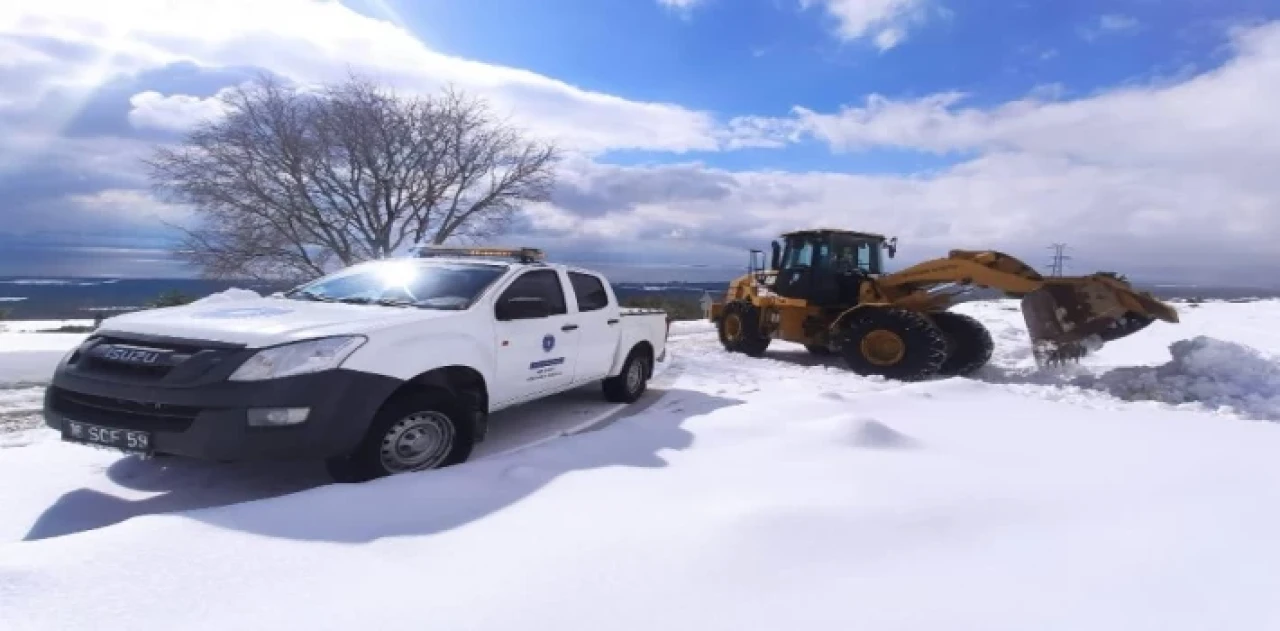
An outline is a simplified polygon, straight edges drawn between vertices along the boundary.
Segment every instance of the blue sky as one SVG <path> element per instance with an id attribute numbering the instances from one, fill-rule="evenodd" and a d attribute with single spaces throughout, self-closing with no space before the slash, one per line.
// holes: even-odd
<path id="1" fill-rule="evenodd" d="M 1151 279 L 1269 283 L 1280 253 L 1265 235 L 1280 234 L 1280 187 L 1266 165 L 1280 161 L 1280 127 L 1272 113 L 1280 92 L 1280 4 L 1258 0 L 1010 0 L 473 0 L 236 0 L 158 4 L 145 0 L 106 8 L 101 2 L 14 0 L 0 15 L 0 136 L 0 275 L 185 275 L 197 273 L 165 259 L 172 224 L 194 222 L 192 213 L 153 198 L 139 161 L 158 145 L 175 141 L 192 121 L 217 114 L 216 94 L 263 69 L 304 83 L 334 79 L 350 67 L 385 79 L 401 90 L 429 92 L 448 81 L 488 98 L 533 132 L 557 139 L 569 152 L 554 203 L 528 209 L 518 241 L 542 244 L 562 259 L 593 261 L 645 278 L 686 273 L 688 265 L 711 265 L 712 276 L 745 260 L 744 247 L 764 247 L 772 234 L 806 224 L 840 225 L 897 234 L 907 261 L 962 248 L 995 247 L 1041 264 L 1048 242 L 1069 241 L 1080 272 L 1116 268 Z"/>

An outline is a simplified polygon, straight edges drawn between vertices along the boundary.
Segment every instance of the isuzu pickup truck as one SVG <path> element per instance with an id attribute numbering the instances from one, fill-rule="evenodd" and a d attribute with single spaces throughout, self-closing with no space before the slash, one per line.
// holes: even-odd
<path id="1" fill-rule="evenodd" d="M 538 249 L 427 247 L 408 257 L 361 263 L 282 293 L 141 311 L 110 318 L 59 362 L 44 400 L 44 419 L 67 440 L 151 456 L 163 454 L 219 461 L 278 459 L 323 459 L 335 480 L 353 482 L 462 463 L 486 433 L 490 413 L 598 381 L 607 401 L 629 403 L 641 397 L 657 362 L 664 359 L 669 320 L 664 311 L 621 308 L 608 280 L 593 271 L 546 262 Z"/>

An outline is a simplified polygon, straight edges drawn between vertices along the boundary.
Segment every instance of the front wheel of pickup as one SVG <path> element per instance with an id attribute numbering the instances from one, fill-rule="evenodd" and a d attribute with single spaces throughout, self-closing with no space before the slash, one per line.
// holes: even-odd
<path id="1" fill-rule="evenodd" d="M 442 468 L 466 461 L 474 445 L 474 436 L 465 408 L 457 397 L 444 390 L 433 389 L 395 395 L 379 409 L 366 435 L 354 452 L 347 456 L 328 460 L 326 464 L 330 476 L 337 482 L 362 482 L 395 474 Z"/>

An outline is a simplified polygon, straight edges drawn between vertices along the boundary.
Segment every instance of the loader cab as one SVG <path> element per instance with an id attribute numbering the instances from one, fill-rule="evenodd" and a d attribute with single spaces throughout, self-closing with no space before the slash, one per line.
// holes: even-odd
<path id="1" fill-rule="evenodd" d="M 862 282 L 867 278 L 883 273 L 882 251 L 887 251 L 891 258 L 896 248 L 896 241 L 877 234 L 832 230 L 814 230 L 784 234 L 782 243 L 773 242 L 773 269 L 778 270 L 773 291 L 783 297 L 802 299 L 819 306 L 856 305 Z"/>

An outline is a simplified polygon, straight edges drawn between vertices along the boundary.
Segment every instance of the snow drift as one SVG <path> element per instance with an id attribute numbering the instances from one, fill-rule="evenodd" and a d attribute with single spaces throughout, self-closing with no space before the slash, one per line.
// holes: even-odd
<path id="1" fill-rule="evenodd" d="M 1280 420 L 1280 363 L 1254 349 L 1238 344 L 1202 336 L 1176 342 L 1169 346 L 1172 359 L 1164 365 L 1153 367 L 1119 367 L 1096 377 L 1087 376 L 1079 377 L 1073 382 L 1078 385 L 1100 389 L 1126 400 L 1149 400 L 1172 404 L 1200 404 L 1213 408 L 1225 408 L 1240 414 L 1267 420 Z"/>
<path id="2" fill-rule="evenodd" d="M 212 304 L 242 300 L 261 299 L 263 296 L 254 291 L 240 288 L 230 288 L 228 289 L 210 294 L 194 301 L 190 304 Z"/>

